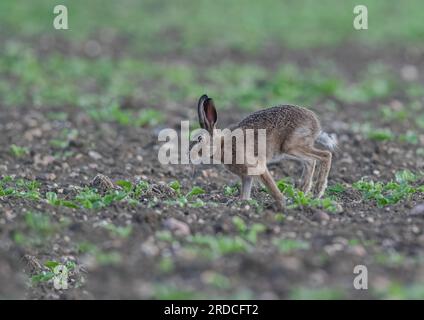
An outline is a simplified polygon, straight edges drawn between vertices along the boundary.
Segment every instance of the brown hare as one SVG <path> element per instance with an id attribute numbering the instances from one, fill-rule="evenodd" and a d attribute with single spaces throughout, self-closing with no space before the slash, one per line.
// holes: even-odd
<path id="1" fill-rule="evenodd" d="M 330 151 L 314 148 L 315 141 L 332 151 L 336 145 L 335 139 L 321 130 L 320 123 L 316 115 L 311 111 L 305 108 L 291 105 L 281 105 L 252 113 L 240 122 L 230 127 L 230 132 L 240 128 L 244 133 L 250 129 L 256 130 L 265 129 L 266 155 L 262 158 L 266 161 L 258 161 L 252 166 L 258 169 L 259 174 L 251 174 L 252 164 L 236 163 L 235 158 L 236 154 L 235 150 L 237 142 L 231 137 L 229 148 L 220 148 L 218 156 L 227 169 L 241 178 L 241 199 L 245 200 L 250 199 L 251 189 L 253 180 L 257 175 L 265 185 L 276 202 L 279 209 L 284 208 L 284 198 L 267 168 L 267 164 L 284 158 L 295 159 L 303 163 L 304 168 L 301 180 L 300 189 L 306 193 L 312 190 L 312 181 L 317 160 L 319 164 L 319 169 L 317 185 L 317 198 L 321 197 L 324 193 L 327 186 L 327 178 L 331 167 L 332 155 Z M 216 134 L 217 113 L 213 100 L 206 95 L 202 95 L 198 102 L 198 114 L 200 127 L 206 130 L 213 139 Z M 228 163 L 223 161 L 226 153 L 231 153 L 232 162 Z M 218 138 L 223 146 L 225 134 Z M 259 143 L 255 132 L 255 144 Z M 202 135 L 197 141 L 202 142 Z M 255 146 L 257 153 L 259 146 Z"/>

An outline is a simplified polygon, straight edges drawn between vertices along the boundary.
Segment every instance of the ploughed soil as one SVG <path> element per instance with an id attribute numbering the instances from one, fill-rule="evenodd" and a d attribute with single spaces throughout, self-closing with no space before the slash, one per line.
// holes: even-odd
<path id="1" fill-rule="evenodd" d="M 344 104 L 335 100 L 336 111 L 319 100 L 312 108 L 318 115 L 325 130 L 337 134 L 339 147 L 334 154 L 328 185 L 343 184 L 347 188 L 336 197 L 342 209 L 338 213 L 316 208 L 287 209 L 277 218 L 271 197 L 256 183 L 252 196 L 258 203 L 238 202 L 236 196 L 224 192 L 225 186 L 233 186 L 239 179 L 219 166 L 161 165 L 157 158 L 159 146 L 157 135 L 160 129 L 166 127 L 178 129 L 181 120 L 196 120 L 195 99 L 192 105 L 169 111 L 166 105 L 161 106 L 163 113 L 173 113 L 163 125 L 142 128 L 94 121 L 81 111 L 70 107 L 42 108 L 0 108 L 0 175 L 39 181 L 42 198 L 48 192 L 56 192 L 60 198 L 71 198 L 79 188 L 91 185 L 94 177 L 100 173 L 115 183 L 120 180 L 149 182 L 149 190 L 140 196 L 139 203 L 115 202 L 101 209 L 77 209 L 52 205 L 42 200 L 34 200 L 13 196 L 0 198 L 0 298 L 56 299 L 131 298 L 142 299 L 176 297 L 203 298 L 246 298 L 277 299 L 307 296 L 308 292 L 314 297 L 361 298 L 380 298 L 397 285 L 410 288 L 424 280 L 424 213 L 414 215 L 413 208 L 424 201 L 424 195 L 419 193 L 394 205 L 379 208 L 373 200 L 364 200 L 360 192 L 350 186 L 363 177 L 385 182 L 392 180 L 396 171 L 406 169 L 416 172 L 424 169 L 423 159 L 416 156 L 417 145 L 398 141 L 374 141 L 352 130 L 352 122 L 370 121 L 377 127 L 384 125 L 372 105 L 365 104 Z M 237 237 L 241 234 L 232 221 L 237 216 L 244 220 L 248 228 L 255 223 L 263 224 L 265 229 L 248 249 L 205 257 L 197 251 L 187 250 L 190 235 L 209 235 L 215 237 Z M 316 53 L 335 60 L 348 72 L 350 63 L 354 72 L 360 72 L 361 64 L 378 57 L 391 63 L 395 68 L 409 62 L 403 53 L 392 53 L 387 59 L 384 52 L 368 54 L 351 46 L 348 60 L 345 48 L 335 52 L 320 51 Z M 71 272 L 68 290 L 55 290 L 51 281 L 31 284 L 30 277 L 47 270 L 42 264 L 51 260 L 62 262 L 73 261 L 77 267 Z M 42 238 L 41 242 L 17 243 L 16 234 L 31 235 L 25 217 L 28 212 L 40 212 L 49 216 L 54 230 Z M 200 207 L 174 205 L 166 202 L 176 198 L 175 193 L 167 184 L 178 179 L 184 194 L 197 185 L 207 192 L 197 197 L 206 204 Z M 275 180 L 290 176 L 296 183 L 302 169 L 299 163 L 287 160 L 270 167 Z M 221 126 L 236 122 L 246 113 L 243 109 L 219 110 L 219 97 L 215 97 Z M 368 269 L 368 290 L 355 290 L 353 286 L 355 265 L 365 265 Z M 63 150 L 51 144 L 51 140 L 60 136 L 63 128 L 78 130 Z M 291 239 L 310 245 L 281 252 L 273 243 L 274 239 Z M 132 226 L 130 236 L 118 236 L 102 227 L 104 221 L 119 226 Z M 254 57 L 263 60 L 265 65 L 270 58 L 281 62 L 298 62 L 293 54 L 275 55 L 275 57 Z M 396 134 L 408 130 L 410 123 L 383 123 Z M 29 152 L 17 159 L 9 150 L 11 144 L 28 147 Z M 68 119 L 51 119 L 49 112 L 68 112 Z M 158 235 L 168 230 L 173 239 L 164 240 Z M 97 251 L 80 249 L 83 244 L 91 244 Z M 403 97 L 394 97 L 385 102 L 402 101 Z M 231 59 L 249 60 L 234 54 Z"/>

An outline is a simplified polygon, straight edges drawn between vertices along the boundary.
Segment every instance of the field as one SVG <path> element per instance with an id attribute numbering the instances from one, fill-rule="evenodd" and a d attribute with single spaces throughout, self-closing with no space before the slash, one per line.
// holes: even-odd
<path id="1" fill-rule="evenodd" d="M 1 0 L 0 11 L 0 299 L 314 299 L 424 299 L 424 85 L 424 4 L 421 0 L 394 1 L 362 0 L 368 8 L 370 29 L 359 31 L 352 28 L 354 1 L 241 1 L 188 1 L 83 0 L 62 1 L 68 8 L 69 30 L 54 30 L 53 25 L 55 1 Z M 327 193 L 320 201 L 295 189 L 302 170 L 301 164 L 288 160 L 269 166 L 288 202 L 286 210 L 278 211 L 266 189 L 257 182 L 251 201 L 239 201 L 239 179 L 216 165 L 161 165 L 158 160 L 158 132 L 165 127 L 179 130 L 181 121 L 189 119 L 193 129 L 197 127 L 197 100 L 204 92 L 213 97 L 218 108 L 220 128 L 239 121 L 254 110 L 285 103 L 306 106 L 317 113 L 326 132 L 335 133 L 340 147 L 334 152 Z M 55 267 L 62 263 L 69 271 L 68 289 L 56 290 L 53 285 Z M 368 290 L 356 290 L 353 284 L 357 264 L 368 268 Z"/>

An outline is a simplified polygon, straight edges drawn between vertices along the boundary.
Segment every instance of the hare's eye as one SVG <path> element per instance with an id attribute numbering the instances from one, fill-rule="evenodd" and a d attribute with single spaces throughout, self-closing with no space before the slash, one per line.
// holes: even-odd
<path id="1" fill-rule="evenodd" d="M 203 140 L 202 136 L 199 136 L 198 138 L 198 142 L 201 142 Z"/>

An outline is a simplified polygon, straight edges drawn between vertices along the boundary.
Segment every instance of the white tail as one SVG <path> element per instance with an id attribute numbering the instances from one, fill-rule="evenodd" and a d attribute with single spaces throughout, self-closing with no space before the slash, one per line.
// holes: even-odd
<path id="1" fill-rule="evenodd" d="M 337 139 L 335 135 L 329 135 L 328 133 L 321 131 L 317 139 L 316 138 L 316 142 L 322 145 L 328 149 L 332 151 L 337 147 Z"/>

